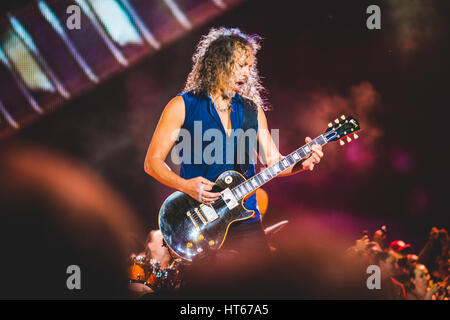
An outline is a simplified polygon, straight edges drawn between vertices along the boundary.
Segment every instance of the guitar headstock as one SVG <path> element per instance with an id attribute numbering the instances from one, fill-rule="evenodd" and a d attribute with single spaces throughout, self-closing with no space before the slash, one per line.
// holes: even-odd
<path id="1" fill-rule="evenodd" d="M 357 120 L 351 116 L 347 117 L 343 115 L 339 119 L 335 119 L 333 124 L 331 121 L 328 125 L 328 128 L 324 134 L 324 135 L 328 142 L 334 141 L 335 142 L 340 141 L 340 145 L 345 145 L 344 138 L 347 142 L 351 142 L 353 136 L 353 139 L 358 139 L 358 135 L 355 133 L 361 130 L 360 126 Z"/>

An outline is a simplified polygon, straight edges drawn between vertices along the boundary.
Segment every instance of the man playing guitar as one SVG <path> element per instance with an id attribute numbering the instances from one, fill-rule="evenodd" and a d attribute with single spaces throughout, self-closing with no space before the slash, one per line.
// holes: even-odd
<path id="1" fill-rule="evenodd" d="M 250 106 L 254 108 L 256 122 L 252 124 L 257 136 L 258 152 L 263 164 L 269 166 L 283 159 L 269 132 L 265 112 L 267 108 L 260 94 L 263 88 L 257 72 L 255 55 L 260 48 L 258 36 L 250 36 L 237 29 L 218 28 L 210 30 L 209 34 L 203 37 L 199 43 L 193 58 L 194 65 L 189 75 L 183 92 L 171 100 L 164 109 L 149 146 L 145 161 L 145 171 L 160 182 L 185 194 L 206 205 L 214 203 L 219 197 L 221 193 L 212 191 L 213 181 L 222 173 L 228 170 L 238 171 L 247 178 L 255 175 L 255 163 L 250 163 L 244 170 L 235 163 L 228 161 L 225 143 L 235 129 L 242 129 L 245 118 L 244 108 Z M 269 252 L 256 203 L 256 198 L 254 193 L 245 200 L 245 208 L 254 212 L 253 218 L 232 223 L 224 246 L 238 252 L 240 256 L 268 256 Z M 221 160 L 212 162 L 203 156 L 209 144 L 204 141 L 192 141 L 191 153 L 185 149 L 179 175 L 172 171 L 165 162 L 170 151 L 179 138 L 179 131 L 184 129 L 197 139 L 194 135 L 199 127 L 202 138 L 207 130 L 214 129 L 222 134 L 222 138 L 214 142 L 219 144 L 223 142 L 223 149 L 213 155 Z M 304 170 L 312 170 L 323 156 L 321 145 L 313 144 L 309 157 L 289 167 L 277 176 L 288 176 Z M 313 140 L 308 137 L 304 139 L 308 143 Z"/>

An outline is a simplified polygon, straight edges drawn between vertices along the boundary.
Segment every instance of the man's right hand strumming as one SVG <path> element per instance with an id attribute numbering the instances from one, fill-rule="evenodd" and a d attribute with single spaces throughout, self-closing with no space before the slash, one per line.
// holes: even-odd
<path id="1" fill-rule="evenodd" d="M 193 178 L 186 181 L 183 186 L 181 191 L 187 194 L 198 201 L 207 204 L 211 204 L 220 197 L 220 193 L 216 192 L 210 192 L 214 183 L 205 178 L 198 176 L 200 177 Z"/>

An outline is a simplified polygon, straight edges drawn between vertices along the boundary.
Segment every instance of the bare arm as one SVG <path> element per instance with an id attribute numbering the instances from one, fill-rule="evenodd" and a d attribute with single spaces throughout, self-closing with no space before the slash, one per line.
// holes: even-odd
<path id="1" fill-rule="evenodd" d="M 264 112 L 261 108 L 258 108 L 258 141 L 261 147 L 261 157 L 263 162 L 266 166 L 270 166 L 275 163 L 281 160 L 284 156 L 280 154 L 280 153 L 272 138 L 268 129 L 267 119 Z M 322 147 L 319 145 L 314 145 L 310 148 L 313 152 L 309 158 L 296 164 L 291 166 L 278 175 L 278 177 L 289 176 L 307 169 L 312 171 L 314 167 L 320 160 L 323 156 Z M 312 139 L 308 137 L 304 140 L 308 144 Z"/>
<path id="2" fill-rule="evenodd" d="M 170 187 L 181 191 L 182 187 L 185 182 L 185 180 L 171 170 L 165 162 L 166 157 L 176 141 L 177 134 L 183 123 L 185 115 L 184 102 L 182 97 L 178 96 L 171 100 L 164 109 L 156 128 L 149 146 L 146 156 L 144 166 L 145 172 L 153 177 L 160 182 Z"/>
<path id="3" fill-rule="evenodd" d="M 212 182 L 202 177 L 198 177 L 187 180 L 181 177 L 172 171 L 165 161 L 169 152 L 172 148 L 177 138 L 185 117 L 185 105 L 182 96 L 177 96 L 170 101 L 165 108 L 158 123 L 149 146 L 146 156 L 144 166 L 145 172 L 153 177 L 160 182 L 172 188 L 188 194 L 195 199 L 199 199 L 200 188 L 201 184 L 205 184 L 202 194 L 203 203 L 209 203 L 217 199 L 220 194 L 207 192 L 213 188 L 211 186 Z"/>

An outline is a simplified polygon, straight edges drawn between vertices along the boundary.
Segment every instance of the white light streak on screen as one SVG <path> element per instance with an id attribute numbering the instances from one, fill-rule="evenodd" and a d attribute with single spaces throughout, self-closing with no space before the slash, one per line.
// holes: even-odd
<path id="1" fill-rule="evenodd" d="M 121 46 L 125 46 L 128 44 L 143 44 L 143 40 L 140 36 L 138 31 L 121 5 L 114 0 L 89 0 L 90 4 L 112 39 Z"/>
<path id="2" fill-rule="evenodd" d="M 185 29 L 189 30 L 193 27 L 192 26 L 190 22 L 184 13 L 173 0 L 164 0 L 164 1 L 169 8 L 170 9 L 177 20 Z"/>
<path id="3" fill-rule="evenodd" d="M 42 90 L 54 93 L 56 90 L 55 88 L 45 73 L 34 58 L 32 53 L 12 30 L 8 30 L 2 40 L 1 46 L 2 46 L 6 55 L 28 88 L 34 90 Z M 24 41 L 29 41 L 30 39 L 23 37 Z M 34 45 L 31 40 L 31 44 L 27 42 L 27 45 Z M 4 58 L 6 57 L 2 57 L 2 60 L 5 64 Z"/>
<path id="4" fill-rule="evenodd" d="M 12 117 L 8 112 L 3 105 L 3 104 L 0 100 L 0 113 L 3 115 L 6 120 L 10 125 L 12 127 L 16 129 L 19 129 L 19 125 Z"/>

